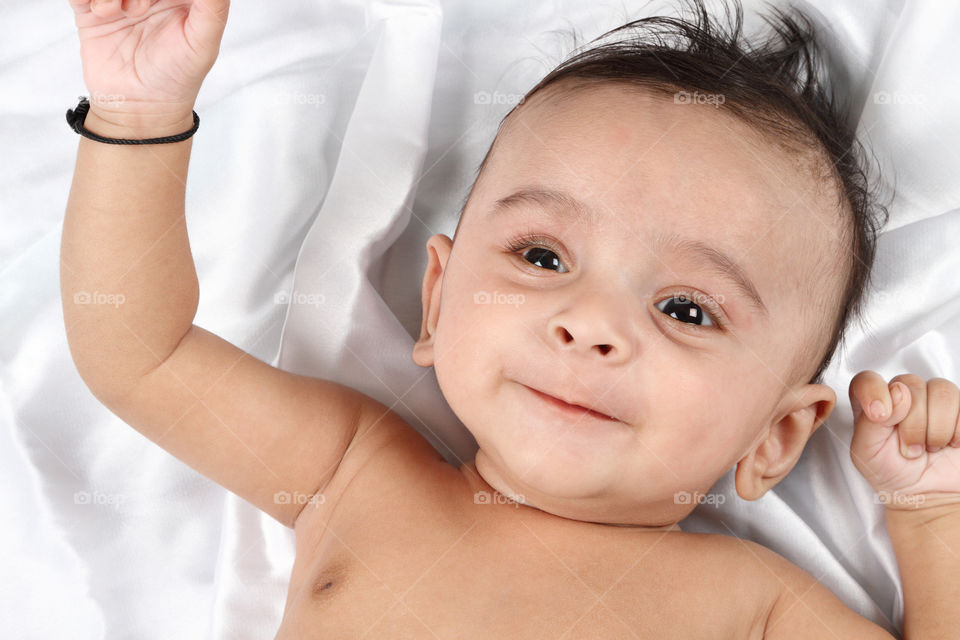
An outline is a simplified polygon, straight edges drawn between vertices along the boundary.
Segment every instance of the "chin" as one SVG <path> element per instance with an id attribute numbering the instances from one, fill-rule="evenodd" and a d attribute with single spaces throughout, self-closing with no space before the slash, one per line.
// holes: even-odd
<path id="1" fill-rule="evenodd" d="M 491 456 L 482 448 L 477 454 L 477 469 L 488 483 L 502 493 L 522 494 L 527 502 L 580 500 L 594 498 L 603 494 L 607 484 L 607 480 L 585 467 L 583 460 L 571 460 L 567 456 L 525 452 L 515 446 L 504 452 L 493 450 Z"/>

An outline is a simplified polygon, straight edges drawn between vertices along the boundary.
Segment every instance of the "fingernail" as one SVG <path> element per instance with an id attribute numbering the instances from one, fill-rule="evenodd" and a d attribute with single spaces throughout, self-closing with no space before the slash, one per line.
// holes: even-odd
<path id="1" fill-rule="evenodd" d="M 886 410 L 882 402 L 878 400 L 874 400 L 870 406 L 870 412 L 872 416 L 876 419 L 882 419 L 886 417 Z"/>
<path id="2" fill-rule="evenodd" d="M 932 446 L 934 447 L 929 447 L 928 450 L 929 453 L 934 453 L 940 450 L 941 448 L 942 447 Z"/>
<path id="3" fill-rule="evenodd" d="M 924 450 L 924 445 L 915 444 L 911 445 L 907 448 L 907 458 L 914 458 L 918 457 L 922 454 Z"/>
<path id="4" fill-rule="evenodd" d="M 891 396 L 894 405 L 898 405 L 902 398 L 902 393 L 900 390 L 899 384 L 895 383 L 891 391 Z"/>

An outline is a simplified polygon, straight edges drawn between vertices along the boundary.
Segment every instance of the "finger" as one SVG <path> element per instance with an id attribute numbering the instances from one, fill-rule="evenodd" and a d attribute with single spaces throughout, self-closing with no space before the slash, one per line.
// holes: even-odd
<path id="1" fill-rule="evenodd" d="M 887 384 L 883 377 L 871 370 L 864 370 L 855 375 L 849 384 L 849 395 L 855 421 L 859 420 L 862 414 L 872 422 L 878 423 L 890 415 L 892 403 L 889 393 Z"/>
<path id="2" fill-rule="evenodd" d="M 893 378 L 891 382 L 900 382 L 908 388 L 912 399 L 912 404 L 906 416 L 897 425 L 901 454 L 908 458 L 916 458 L 923 454 L 926 449 L 927 415 L 927 388 L 926 381 L 918 375 L 912 374 L 901 374 Z"/>
<path id="3" fill-rule="evenodd" d="M 120 0 L 92 0 L 91 6 L 91 10 L 94 15 L 104 18 L 112 17 L 121 11 L 121 4 Z"/>
<path id="4" fill-rule="evenodd" d="M 931 378 L 927 383 L 927 420 L 926 447 L 927 451 L 934 452 L 949 444 L 953 438 L 956 426 L 958 410 L 960 410 L 960 390 L 952 381 L 942 378 Z"/>
<path id="5" fill-rule="evenodd" d="M 149 7 L 149 2 L 146 0 L 122 0 L 122 10 L 127 17 L 134 17 L 132 18 L 140 17 Z"/>
<path id="6" fill-rule="evenodd" d="M 849 392 L 855 417 L 853 438 L 851 444 L 851 456 L 858 468 L 861 466 L 860 462 L 873 456 L 894 435 L 895 425 L 907 415 L 911 405 L 911 399 L 909 389 L 901 383 L 895 383 L 889 386 L 879 374 L 871 371 L 862 371 L 851 380 Z M 872 419 L 874 409 L 869 409 L 875 400 L 880 403 L 874 406 L 884 408 L 892 405 L 892 409 L 885 418 Z M 898 390 L 900 397 L 897 403 L 893 405 L 892 389 Z M 867 412 L 861 407 L 868 407 Z"/>

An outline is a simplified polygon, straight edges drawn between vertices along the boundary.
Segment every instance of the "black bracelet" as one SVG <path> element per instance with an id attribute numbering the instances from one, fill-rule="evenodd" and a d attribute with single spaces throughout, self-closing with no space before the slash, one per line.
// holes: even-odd
<path id="1" fill-rule="evenodd" d="M 89 131 L 82 126 L 90 107 L 87 97 L 80 96 L 78 106 L 74 109 L 68 109 L 66 113 L 67 122 L 73 130 L 83 136 L 95 141 L 112 144 L 131 145 L 170 143 L 182 141 L 191 137 L 198 130 L 200 118 L 194 110 L 193 112 L 194 125 L 191 129 L 183 133 L 171 136 L 157 138 L 136 140 L 128 139 L 120 139 L 104 137 Z"/>

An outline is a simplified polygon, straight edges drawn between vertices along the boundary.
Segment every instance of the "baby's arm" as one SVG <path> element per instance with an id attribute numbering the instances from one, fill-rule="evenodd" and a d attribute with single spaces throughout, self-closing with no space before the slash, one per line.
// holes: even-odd
<path id="1" fill-rule="evenodd" d="M 75 172 L 64 223 L 61 252 L 61 292 L 68 342 L 77 370 L 96 397 L 131 426 L 203 474 L 257 506 L 284 524 L 292 527 L 307 500 L 328 483 L 352 441 L 385 414 L 385 408 L 367 396 L 335 383 L 291 374 L 266 365 L 213 334 L 192 324 L 198 306 L 199 288 L 184 221 L 184 193 L 191 142 L 125 146 L 80 139 Z M 94 133 L 114 138 L 143 139 L 180 133 L 192 127 L 192 109 L 202 81 L 217 56 L 228 8 L 228 0 L 158 1 L 136 5 L 137 11 L 123 12 L 119 3 L 72 0 L 81 41 L 85 81 L 92 96 L 122 96 L 124 100 L 92 105 L 85 126 Z"/>
<path id="2" fill-rule="evenodd" d="M 955 638 L 960 625 L 960 453 L 960 390 L 951 381 L 936 377 L 928 381 L 911 374 L 896 376 L 889 385 L 877 373 L 863 370 L 850 383 L 850 397 L 856 424 L 850 453 L 855 466 L 873 486 L 885 508 L 886 522 L 900 568 L 905 601 L 904 640 Z M 851 611 L 809 575 L 765 548 L 757 554 L 777 577 L 780 593 L 768 618 L 765 638 L 889 638 L 888 634 Z M 880 414 L 871 407 L 874 401 L 879 401 Z"/>
<path id="3" fill-rule="evenodd" d="M 855 414 L 855 432 L 850 454 L 858 469 L 872 485 L 885 505 L 886 522 L 900 568 L 905 602 L 904 639 L 956 637 L 960 624 L 960 463 L 960 392 L 954 383 L 942 378 L 924 379 L 912 374 L 895 376 L 889 385 L 874 371 L 862 371 L 851 381 L 850 395 Z M 880 415 L 862 409 L 879 400 L 883 408 Z"/>

